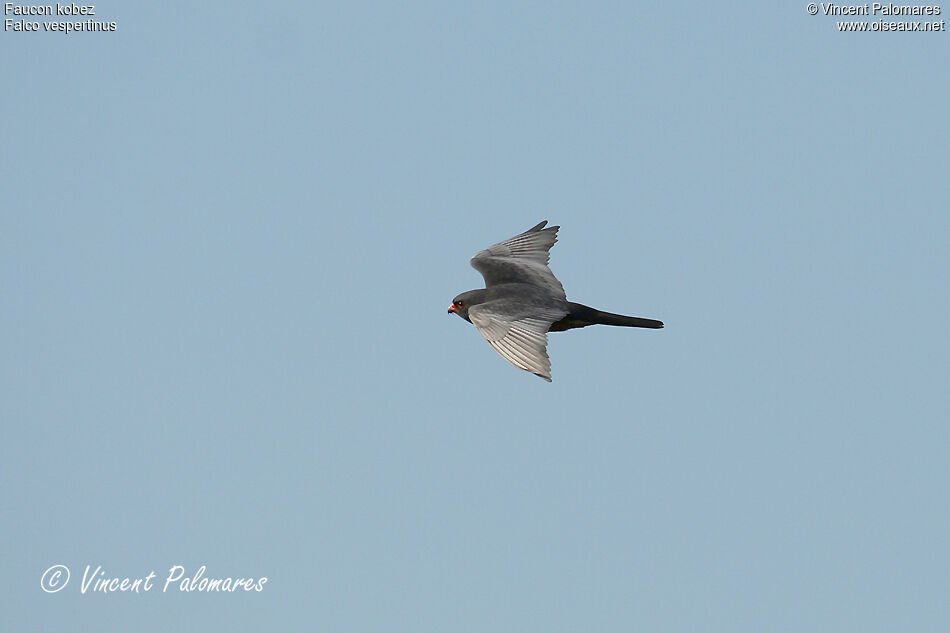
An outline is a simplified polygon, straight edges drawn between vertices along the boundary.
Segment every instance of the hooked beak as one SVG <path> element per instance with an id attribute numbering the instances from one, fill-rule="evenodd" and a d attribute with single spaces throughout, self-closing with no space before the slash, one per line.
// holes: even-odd
<path id="1" fill-rule="evenodd" d="M 448 313 L 457 313 L 457 309 L 453 302 L 448 308 Z"/>

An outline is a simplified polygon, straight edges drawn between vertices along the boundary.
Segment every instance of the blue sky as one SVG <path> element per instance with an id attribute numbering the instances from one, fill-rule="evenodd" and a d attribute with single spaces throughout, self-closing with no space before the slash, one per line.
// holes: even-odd
<path id="1" fill-rule="evenodd" d="M 96 4 L 97 20 L 117 22 L 116 33 L 2 33 L 4 80 L 0 251 L 2 464 L 5 537 L 3 630 L 152 629 L 370 631 L 945 631 L 950 624 L 950 513 L 946 505 L 948 418 L 948 110 L 947 33 L 839 33 L 832 17 L 808 15 L 804 3 L 666 4 L 424 3 L 174 3 Z M 551 335 L 552 385 L 513 368 L 445 307 L 454 295 L 482 284 L 467 262 L 475 252 L 545 220 L 563 226 L 550 263 L 572 299 L 611 311 L 665 320 L 663 331 L 592 328 Z M 85 565 L 114 577 L 166 576 L 173 564 L 214 577 L 268 577 L 261 593 L 81 593 Z M 64 590 L 49 595 L 38 586 L 45 570 L 59 563 L 72 571 Z"/>

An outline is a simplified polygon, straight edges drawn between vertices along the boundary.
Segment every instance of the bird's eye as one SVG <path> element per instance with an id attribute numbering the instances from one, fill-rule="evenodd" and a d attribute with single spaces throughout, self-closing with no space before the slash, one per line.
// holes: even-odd
<path id="1" fill-rule="evenodd" d="M 460 300 L 458 301 L 456 301 L 457 308 L 458 307 L 462 307 L 464 306 L 464 302 Z"/>

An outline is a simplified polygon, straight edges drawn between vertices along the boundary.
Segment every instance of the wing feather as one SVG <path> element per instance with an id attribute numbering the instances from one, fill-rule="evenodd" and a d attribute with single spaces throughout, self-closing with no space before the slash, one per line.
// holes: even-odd
<path id="1" fill-rule="evenodd" d="M 487 287 L 507 283 L 528 283 L 542 288 L 560 298 L 566 298 L 563 287 L 549 268 L 550 248 L 556 243 L 559 226 L 544 228 L 548 221 L 544 221 L 525 232 L 481 251 L 472 258 L 471 265 L 482 274 Z"/>
<path id="2" fill-rule="evenodd" d="M 550 382 L 551 378 L 551 365 L 546 350 L 547 338 L 546 334 L 551 324 L 563 316 L 561 312 L 554 310 L 544 310 L 537 316 L 529 316 L 508 320 L 484 305 L 472 307 L 469 313 L 472 323 L 489 344 L 504 358 L 517 367 L 535 374 Z"/>

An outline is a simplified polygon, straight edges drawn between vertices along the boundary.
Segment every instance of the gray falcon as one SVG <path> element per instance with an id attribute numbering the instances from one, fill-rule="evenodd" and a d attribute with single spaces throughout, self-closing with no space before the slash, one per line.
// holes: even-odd
<path id="1" fill-rule="evenodd" d="M 447 309 L 475 325 L 476 329 L 500 355 L 517 367 L 551 382 L 550 361 L 546 351 L 547 333 L 600 324 L 629 327 L 664 328 L 662 321 L 603 312 L 581 304 L 568 301 L 563 287 L 548 267 L 550 248 L 556 243 L 559 226 L 546 227 L 546 220 L 527 231 L 480 252 L 471 259 L 471 265 L 483 275 L 486 288 L 464 292 L 456 297 Z"/>

